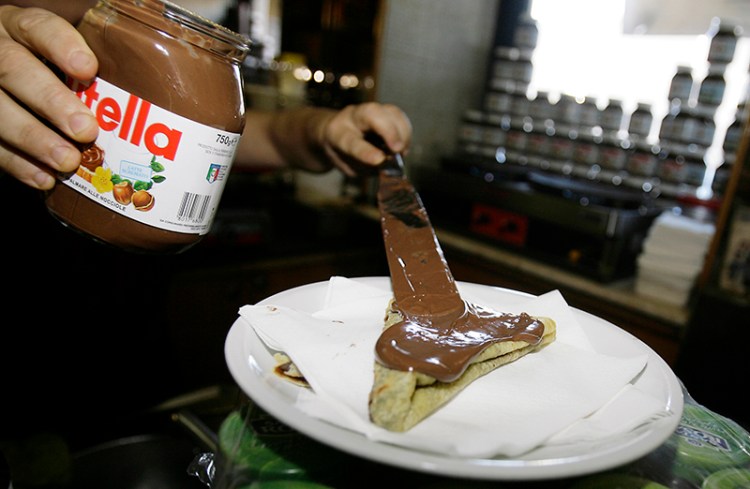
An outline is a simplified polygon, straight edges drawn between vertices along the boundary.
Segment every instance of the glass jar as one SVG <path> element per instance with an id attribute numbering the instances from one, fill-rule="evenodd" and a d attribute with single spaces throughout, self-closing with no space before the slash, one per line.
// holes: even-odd
<path id="1" fill-rule="evenodd" d="M 663 141 L 676 141 L 681 139 L 682 129 L 684 122 L 686 109 L 681 110 L 679 105 L 673 105 L 668 112 L 663 116 L 659 129 L 659 139 Z"/>
<path id="2" fill-rule="evenodd" d="M 656 175 L 664 181 L 679 184 L 685 183 L 687 175 L 687 168 L 685 155 L 668 146 L 664 149 L 665 156 L 659 163 L 656 173 Z"/>
<path id="3" fill-rule="evenodd" d="M 549 155 L 551 159 L 562 161 L 572 160 L 575 143 L 575 139 L 564 133 L 556 133 L 551 139 L 549 147 Z"/>
<path id="4" fill-rule="evenodd" d="M 486 94 L 484 103 L 486 111 L 498 114 L 506 114 L 510 113 L 512 108 L 513 94 L 508 90 L 489 90 Z"/>
<path id="5" fill-rule="evenodd" d="M 631 142 L 627 139 L 623 139 L 616 137 L 610 136 L 603 139 L 599 153 L 599 162 L 602 168 L 614 170 L 621 170 L 624 168 L 628 158 L 628 153 Z"/>
<path id="6" fill-rule="evenodd" d="M 517 70 L 516 66 L 519 60 L 521 51 L 517 48 L 511 47 L 500 46 L 495 49 L 495 54 L 492 72 L 493 78 L 499 80 L 513 80 Z"/>
<path id="7" fill-rule="evenodd" d="M 537 22 L 528 12 L 525 12 L 519 16 L 518 22 L 513 35 L 513 46 L 520 48 L 534 49 L 537 44 L 539 32 Z"/>
<path id="8" fill-rule="evenodd" d="M 697 103 L 715 107 L 720 105 L 723 99 L 726 87 L 726 81 L 724 76 L 725 66 L 721 65 L 711 65 L 706 76 L 701 82 L 698 94 Z"/>
<path id="9" fill-rule="evenodd" d="M 707 59 L 710 63 L 729 63 L 733 60 L 738 39 L 741 35 L 743 30 L 740 26 L 725 22 L 723 22 L 720 18 L 716 17 L 712 19 L 707 35 L 709 42 L 709 49 Z"/>
<path id="10" fill-rule="evenodd" d="M 637 143 L 631 150 L 626 163 L 626 168 L 627 172 L 633 175 L 650 176 L 654 174 L 659 162 L 660 147 L 644 143 Z"/>
<path id="11" fill-rule="evenodd" d="M 506 136 L 505 145 L 508 150 L 522 151 L 526 150 L 529 130 L 522 124 L 512 124 Z"/>
<path id="12" fill-rule="evenodd" d="M 528 117 L 531 101 L 528 96 L 525 89 L 517 86 L 511 95 L 511 107 L 510 111 L 513 117 L 517 119 L 523 119 Z"/>
<path id="13" fill-rule="evenodd" d="M 646 103 L 638 103 L 636 108 L 630 115 L 628 126 L 628 132 L 631 137 L 641 138 L 645 138 L 649 136 L 653 122 L 653 115 L 651 105 Z"/>
<path id="14" fill-rule="evenodd" d="M 99 60 L 99 72 L 92 82 L 68 81 L 69 86 L 95 114 L 100 128 L 97 140 L 83 151 L 84 161 L 75 173 L 60 177 L 54 188 L 46 194 L 45 202 L 50 213 L 66 225 L 95 239 L 131 251 L 153 253 L 180 252 L 199 242 L 209 231 L 244 127 L 245 107 L 240 66 L 249 49 L 249 40 L 171 3 L 158 0 L 102 0 L 86 14 L 77 28 Z"/>
<path id="15" fill-rule="evenodd" d="M 621 101 L 617 99 L 610 99 L 607 105 L 601 114 L 601 126 L 604 131 L 618 133 L 621 129 L 624 116 L 624 112 Z"/>
<path id="16" fill-rule="evenodd" d="M 571 126 L 580 124 L 581 111 L 581 104 L 573 95 L 567 94 L 562 94 L 558 102 L 560 118 L 561 122 L 567 125 L 571 125 Z"/>
<path id="17" fill-rule="evenodd" d="M 684 183 L 697 187 L 702 185 L 706 172 L 706 165 L 703 159 L 702 155 L 685 155 Z"/>
<path id="18" fill-rule="evenodd" d="M 601 138 L 592 135 L 588 133 L 583 133 L 578 135 L 573 148 L 572 160 L 577 163 L 590 166 L 599 163 L 600 153 Z"/>
<path id="19" fill-rule="evenodd" d="M 677 102 L 685 106 L 689 102 L 694 82 L 692 71 L 692 68 L 685 66 L 678 66 L 670 84 L 668 95 L 668 100 L 673 103 Z"/>
<path id="20" fill-rule="evenodd" d="M 510 76 L 512 80 L 513 80 L 522 86 L 528 85 L 531 81 L 533 72 L 532 53 L 529 49 L 520 51 L 517 59 L 511 67 Z"/>
<path id="21" fill-rule="evenodd" d="M 712 146 L 716 131 L 716 126 L 714 118 L 714 111 L 710 108 L 699 106 L 693 110 L 692 127 L 690 133 L 690 139 L 685 140 L 686 143 L 694 143 L 704 147 Z"/>
<path id="22" fill-rule="evenodd" d="M 596 99 L 591 97 L 586 97 L 580 105 L 580 116 L 579 123 L 581 127 L 588 128 L 599 127 L 601 123 L 601 111 L 598 106 Z"/>
<path id="23" fill-rule="evenodd" d="M 554 106 L 550 101 L 548 92 L 544 91 L 538 91 L 530 103 L 529 110 L 529 114 L 535 121 L 540 122 L 549 121 L 553 123 L 555 116 Z"/>
<path id="24" fill-rule="evenodd" d="M 554 129 L 550 126 L 546 126 L 543 124 L 534 124 L 532 130 L 528 134 L 526 144 L 527 151 L 528 153 L 539 157 L 546 158 L 550 156 L 550 150 Z"/>
<path id="25" fill-rule="evenodd" d="M 743 134 L 745 119 L 745 108 L 741 104 L 737 109 L 733 121 L 726 130 L 725 137 L 723 144 L 723 148 L 726 153 L 735 153 L 739 147 Z"/>

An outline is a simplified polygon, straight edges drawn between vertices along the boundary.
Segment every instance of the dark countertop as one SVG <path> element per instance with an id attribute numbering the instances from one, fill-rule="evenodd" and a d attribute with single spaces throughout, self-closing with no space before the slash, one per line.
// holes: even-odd
<path id="1" fill-rule="evenodd" d="M 223 342 L 240 306 L 282 290 L 339 274 L 348 276 L 385 275 L 387 270 L 376 208 L 345 200 L 314 205 L 298 202 L 286 185 L 270 185 L 230 188 L 216 231 L 192 250 L 169 258 L 132 256 L 103 248 L 69 231 L 51 219 L 35 193 L 20 187 L 9 179 L 0 177 L 0 202 L 16 212 L 9 214 L 3 246 L 7 256 L 23 266 L 2 303 L 21 305 L 33 299 L 33 307 L 5 307 L 2 364 L 6 394 L 3 405 L 0 440 L 23 443 L 40 433 L 61 433 L 71 450 L 115 436 L 123 422 L 164 400 L 207 385 L 232 383 L 224 362 Z M 525 276 L 521 289 L 534 294 L 560 286 L 571 305 L 596 314 L 586 303 L 622 312 L 643 320 L 644 330 L 675 344 L 690 318 L 690 312 L 636 295 L 629 280 L 604 284 L 440 227 L 436 230 L 455 275 L 505 287 Z M 449 481 L 437 479 L 428 482 L 444 487 Z M 499 282 L 495 277 L 508 278 L 508 284 Z"/>

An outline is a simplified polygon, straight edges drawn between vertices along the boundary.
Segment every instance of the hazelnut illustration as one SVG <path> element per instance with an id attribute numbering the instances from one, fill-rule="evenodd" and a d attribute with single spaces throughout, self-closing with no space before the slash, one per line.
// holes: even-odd
<path id="1" fill-rule="evenodd" d="M 153 208 L 155 199 L 150 193 L 144 190 L 140 190 L 135 192 L 132 196 L 132 204 L 136 210 L 144 211 L 148 211 Z"/>
<path id="2" fill-rule="evenodd" d="M 134 192 L 133 187 L 131 183 L 127 181 L 123 181 L 118 183 L 113 186 L 112 192 L 114 197 L 117 202 L 123 205 L 130 205 Z"/>

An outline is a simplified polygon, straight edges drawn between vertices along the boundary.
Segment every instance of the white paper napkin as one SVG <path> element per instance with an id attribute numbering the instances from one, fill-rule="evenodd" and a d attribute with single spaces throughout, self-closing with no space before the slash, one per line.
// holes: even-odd
<path id="1" fill-rule="evenodd" d="M 663 403 L 639 390 L 630 383 L 647 365 L 647 354 L 625 359 L 595 352 L 585 333 L 559 292 L 554 291 L 537 298 L 518 296 L 509 300 L 492 288 L 472 288 L 471 294 L 458 287 L 464 299 L 499 311 L 549 316 L 557 322 L 557 339 L 549 346 L 502 367 L 475 381 L 444 407 L 406 433 L 392 433 L 369 422 L 367 403 L 373 375 L 374 345 L 382 329 L 385 311 L 392 294 L 389 287 L 383 289 L 341 277 L 332 277 L 322 310 L 312 312 L 271 305 L 245 305 L 240 310 L 240 315 L 269 348 L 285 352 L 292 359 L 311 385 L 311 389 L 300 388 L 296 406 L 306 414 L 363 434 L 370 439 L 447 455 L 469 457 L 518 456 L 546 443 L 561 444 L 605 437 L 631 429 L 653 417 L 665 414 Z"/>

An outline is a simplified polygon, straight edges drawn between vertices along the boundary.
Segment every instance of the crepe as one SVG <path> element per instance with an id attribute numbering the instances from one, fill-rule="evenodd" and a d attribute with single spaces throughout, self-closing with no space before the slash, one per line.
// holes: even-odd
<path id="1" fill-rule="evenodd" d="M 276 374 L 290 382 L 300 386 L 309 388 L 310 386 L 304 376 L 299 370 L 295 363 L 285 354 L 281 352 L 278 352 L 273 355 L 276 362 L 276 365 L 274 371 Z"/>
<path id="2" fill-rule="evenodd" d="M 407 431 L 439 409 L 475 380 L 501 366 L 514 361 L 533 351 L 537 350 L 554 341 L 556 334 L 556 324 L 554 320 L 544 317 L 534 317 L 544 323 L 544 331 L 540 342 L 536 346 L 523 341 L 505 341 L 494 343 L 477 356 L 461 376 L 453 382 L 441 382 L 430 376 L 413 371 L 396 370 L 385 366 L 376 360 L 374 367 L 374 382 L 370 393 L 368 406 L 370 418 L 373 423 L 390 431 L 399 432 Z M 384 330 L 401 321 L 403 316 L 393 306 L 392 300 L 386 314 Z M 509 397 L 514 393 L 508 393 Z"/>

